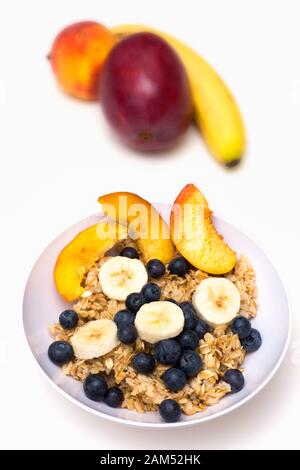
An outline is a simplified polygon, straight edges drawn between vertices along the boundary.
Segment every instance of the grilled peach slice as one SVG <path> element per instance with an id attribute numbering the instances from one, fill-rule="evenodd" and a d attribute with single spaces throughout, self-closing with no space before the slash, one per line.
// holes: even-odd
<path id="1" fill-rule="evenodd" d="M 236 254 L 223 240 L 222 236 L 217 233 L 212 222 L 212 213 L 204 196 L 198 188 L 192 184 L 188 184 L 182 190 L 177 197 L 172 208 L 170 220 L 171 237 L 177 249 L 192 265 L 201 270 L 211 274 L 215 274 L 219 275 L 224 274 L 232 270 L 236 263 Z"/>
<path id="2" fill-rule="evenodd" d="M 58 256 L 54 271 L 54 278 L 57 290 L 68 302 L 72 302 L 84 292 L 82 285 L 83 278 L 87 272 L 93 265 L 99 259 L 120 240 L 127 237 L 127 232 L 126 227 L 111 223 L 102 222 L 86 229 L 81 232 L 67 245 L 63 249 Z"/>
<path id="3" fill-rule="evenodd" d="M 121 224 L 125 224 L 131 237 L 137 240 L 137 244 L 145 262 L 155 258 L 159 259 L 164 263 L 168 263 L 174 255 L 175 248 L 170 236 L 170 232 L 168 226 L 159 214 L 150 203 L 139 196 L 135 194 L 127 192 L 117 192 L 104 195 L 99 197 L 98 201 L 102 206 L 103 211 L 112 219 Z"/>

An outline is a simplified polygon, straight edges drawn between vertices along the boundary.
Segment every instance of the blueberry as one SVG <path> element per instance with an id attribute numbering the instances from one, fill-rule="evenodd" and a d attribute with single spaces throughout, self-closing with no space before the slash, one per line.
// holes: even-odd
<path id="1" fill-rule="evenodd" d="M 136 313 L 145 302 L 145 301 L 141 294 L 139 293 L 132 293 L 128 295 L 125 302 L 127 309 L 134 313 Z"/>
<path id="2" fill-rule="evenodd" d="M 154 347 L 154 354 L 155 358 L 159 363 L 167 365 L 174 365 L 178 361 L 182 351 L 181 347 L 178 342 L 173 339 L 168 339 L 158 342 Z"/>
<path id="3" fill-rule="evenodd" d="M 206 333 L 210 331 L 210 329 L 208 325 L 202 320 L 198 320 L 196 325 L 194 329 L 194 330 L 198 336 L 199 340 L 203 338 Z"/>
<path id="4" fill-rule="evenodd" d="M 165 273 L 166 269 L 165 270 L 165 265 L 158 259 L 153 259 L 149 261 L 146 266 L 147 271 L 150 277 L 154 278 L 158 278 L 162 277 Z"/>
<path id="5" fill-rule="evenodd" d="M 185 374 L 181 369 L 173 367 L 165 371 L 163 375 L 162 374 L 162 379 L 166 387 L 170 390 L 174 392 L 176 392 L 180 390 L 185 386 L 187 382 L 187 378 Z"/>
<path id="6" fill-rule="evenodd" d="M 139 255 L 136 249 L 132 247 L 124 247 L 120 253 L 120 256 L 129 258 L 134 259 L 139 259 Z"/>
<path id="7" fill-rule="evenodd" d="M 134 325 L 130 324 L 124 324 L 119 327 L 117 332 L 118 338 L 122 343 L 126 344 L 130 344 L 134 342 L 137 338 L 138 336 L 137 331 Z"/>
<path id="8" fill-rule="evenodd" d="M 160 403 L 159 408 L 159 413 L 163 420 L 169 423 L 175 422 L 179 421 L 179 420 L 181 416 L 181 409 L 179 405 L 175 400 L 171 399 L 165 399 Z"/>
<path id="9" fill-rule="evenodd" d="M 243 388 L 244 384 L 244 377 L 242 373 L 237 369 L 228 369 L 225 373 L 223 379 L 226 382 L 231 386 L 231 392 L 234 393 L 238 392 Z"/>
<path id="10" fill-rule="evenodd" d="M 175 304 L 176 305 L 178 305 L 178 303 L 175 299 L 169 298 L 167 298 L 164 300 Z"/>
<path id="11" fill-rule="evenodd" d="M 142 288 L 141 293 L 143 297 L 147 303 L 154 301 L 158 301 L 160 298 L 161 292 L 160 287 L 156 284 L 152 283 L 148 283 Z"/>
<path id="12" fill-rule="evenodd" d="M 184 324 L 184 328 L 192 330 L 196 327 L 197 321 L 196 313 L 193 306 L 190 302 L 183 302 L 179 304 L 179 305 L 183 312 L 185 321 Z"/>
<path id="13" fill-rule="evenodd" d="M 60 366 L 61 365 L 65 364 L 72 360 L 74 357 L 74 352 L 72 346 L 68 342 L 64 341 L 55 341 L 49 346 L 48 351 L 48 356 L 51 361 L 55 364 Z"/>
<path id="14" fill-rule="evenodd" d="M 200 358 L 199 354 L 194 351 L 190 350 L 185 350 L 183 352 L 179 362 L 179 366 L 182 371 L 189 377 L 191 377 L 197 375 L 201 368 L 202 364 L 201 358 Z"/>
<path id="15" fill-rule="evenodd" d="M 152 373 L 154 371 L 155 367 L 155 361 L 154 357 L 150 354 L 144 353 L 145 352 L 141 352 L 137 354 L 136 354 L 134 358 L 133 357 L 132 365 L 135 370 L 139 373 L 146 374 Z"/>
<path id="16" fill-rule="evenodd" d="M 104 397 L 104 403 L 109 406 L 115 408 L 116 408 L 120 407 L 124 399 L 124 397 L 123 393 L 121 389 L 117 387 L 112 387 L 107 390 L 107 391 Z"/>
<path id="17" fill-rule="evenodd" d="M 176 338 L 180 345 L 181 345 L 182 349 L 186 349 L 193 350 L 198 346 L 199 340 L 198 336 L 196 332 L 192 330 L 185 330 Z"/>
<path id="18" fill-rule="evenodd" d="M 106 381 L 103 377 L 102 375 L 98 374 L 89 374 L 84 381 L 83 386 L 84 392 L 86 396 L 90 399 L 96 401 L 102 401 L 107 391 L 107 385 Z"/>
<path id="19" fill-rule="evenodd" d="M 59 322 L 62 327 L 63 328 L 67 330 L 75 328 L 78 322 L 78 317 L 77 313 L 73 310 L 69 309 L 71 310 L 66 310 L 61 313 L 59 317 Z"/>
<path id="20" fill-rule="evenodd" d="M 234 319 L 231 325 L 231 329 L 233 333 L 238 335 L 239 339 L 241 339 L 245 338 L 250 334 L 251 328 L 251 324 L 249 320 L 244 317 L 240 316 L 239 316 L 235 318 Z"/>
<path id="21" fill-rule="evenodd" d="M 186 259 L 180 256 L 178 257 L 177 257 L 172 260 L 171 261 L 168 266 L 168 269 L 171 274 L 174 274 L 180 276 L 185 276 L 189 270 L 190 269 L 190 265 Z"/>
<path id="22" fill-rule="evenodd" d="M 262 343 L 262 339 L 260 333 L 257 329 L 251 328 L 250 333 L 246 338 L 241 339 L 241 343 L 244 348 L 246 352 L 253 352 L 259 349 Z"/>
<path id="23" fill-rule="evenodd" d="M 118 327 L 125 324 L 133 324 L 135 319 L 135 315 L 134 313 L 129 311 L 129 310 L 124 309 L 117 312 L 114 317 L 114 321 Z"/>

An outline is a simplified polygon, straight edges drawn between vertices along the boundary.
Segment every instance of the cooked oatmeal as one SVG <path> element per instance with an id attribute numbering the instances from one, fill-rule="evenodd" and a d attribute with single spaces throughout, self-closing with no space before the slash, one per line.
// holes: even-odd
<path id="1" fill-rule="evenodd" d="M 106 373 L 108 386 L 118 385 L 124 393 L 124 399 L 122 407 L 141 412 L 157 410 L 160 403 L 167 398 L 174 398 L 188 416 L 200 411 L 204 411 L 207 406 L 215 404 L 230 391 L 230 385 L 223 381 L 222 378 L 227 369 L 234 368 L 241 369 L 245 356 L 245 352 L 241 345 L 237 335 L 233 334 L 226 325 L 220 325 L 210 332 L 205 334 L 204 338 L 199 341 L 198 351 L 202 360 L 202 369 L 180 392 L 172 392 L 167 389 L 161 379 L 162 373 L 170 367 L 158 363 L 153 374 L 147 375 L 139 374 L 131 367 L 131 362 L 135 354 L 140 351 L 151 352 L 153 346 L 139 339 L 132 345 L 120 344 L 108 354 L 99 358 L 88 360 L 75 359 L 61 367 L 63 372 L 82 382 L 89 373 Z M 85 281 L 85 292 L 74 306 L 74 310 L 79 314 L 78 328 L 88 321 L 103 318 L 113 319 L 115 313 L 125 307 L 125 303 L 108 299 L 101 291 L 98 279 L 99 270 L 108 257 L 100 260 L 87 274 Z M 255 273 L 248 258 L 242 255 L 238 260 L 233 271 L 225 276 L 235 284 L 241 294 L 241 302 L 240 315 L 250 319 L 256 315 L 256 301 L 257 293 L 255 281 Z M 167 272 L 162 278 L 154 280 L 161 287 L 161 300 L 172 298 L 179 302 L 190 301 L 196 288 L 203 279 L 208 278 L 207 274 L 192 268 L 183 278 Z M 55 339 L 69 341 L 75 330 L 64 330 L 58 323 L 49 328 Z"/>

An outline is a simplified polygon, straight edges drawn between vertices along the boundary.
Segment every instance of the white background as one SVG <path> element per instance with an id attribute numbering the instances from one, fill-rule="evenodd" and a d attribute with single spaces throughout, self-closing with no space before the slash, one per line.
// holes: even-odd
<path id="1" fill-rule="evenodd" d="M 0 0 L 0 108 L 1 292 L 0 361 L 1 373 L 0 404 L 1 448 L 14 448 L 183 449 L 254 448 L 299 448 L 300 390 L 300 321 L 299 280 L 300 126 L 300 3 L 296 1 L 185 0 L 181 1 L 101 1 Z M 97 196 L 107 192 L 122 190 L 134 191 L 152 201 L 171 202 L 184 184 L 194 182 L 203 190 L 215 212 L 254 238 L 267 253 L 281 273 L 289 291 L 293 318 L 291 346 L 281 368 L 268 386 L 248 404 L 223 418 L 196 427 L 164 431 L 129 429 L 104 421 L 77 408 L 52 389 L 39 372 L 27 346 L 22 327 L 22 296 L 27 277 L 36 258 L 52 239 L 70 225 L 98 210 Z M 66 24 L 83 19 L 95 19 L 107 25 L 123 23 L 145 23 L 170 32 L 192 45 L 219 71 L 236 95 L 246 121 L 249 144 L 244 164 L 236 171 L 226 171 L 210 157 L 197 130 L 191 127 L 180 147 L 163 156 L 144 156 L 127 150 L 112 137 L 103 118 L 98 104 L 87 104 L 68 98 L 58 90 L 46 57 L 54 36 Z"/>

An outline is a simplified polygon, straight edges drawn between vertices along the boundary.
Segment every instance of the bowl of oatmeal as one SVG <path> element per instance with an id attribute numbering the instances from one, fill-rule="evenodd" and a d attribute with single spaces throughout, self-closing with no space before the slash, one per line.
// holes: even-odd
<path id="1" fill-rule="evenodd" d="M 127 233 L 87 266 L 79 284 L 64 283 L 69 271 L 53 275 L 62 253 L 78 235 L 107 220 L 107 214 L 100 213 L 89 217 L 68 229 L 50 244 L 37 261 L 29 277 L 24 296 L 23 315 L 25 334 L 34 357 L 49 382 L 68 399 L 90 412 L 116 422 L 146 427 L 186 426 L 216 418 L 240 406 L 258 393 L 271 378 L 281 363 L 288 344 L 290 325 L 288 303 L 283 285 L 275 269 L 260 248 L 244 234 L 218 217 L 210 215 L 214 227 L 236 254 L 233 267 L 226 273 L 210 273 L 195 266 L 175 248 L 163 261 L 152 257 L 159 243 L 154 241 L 150 248 Z M 170 205 L 154 205 L 166 223 L 170 220 Z M 164 257 L 169 248 L 164 245 Z M 76 298 L 69 300 L 76 290 Z M 215 270 L 212 263 L 207 269 Z"/>

